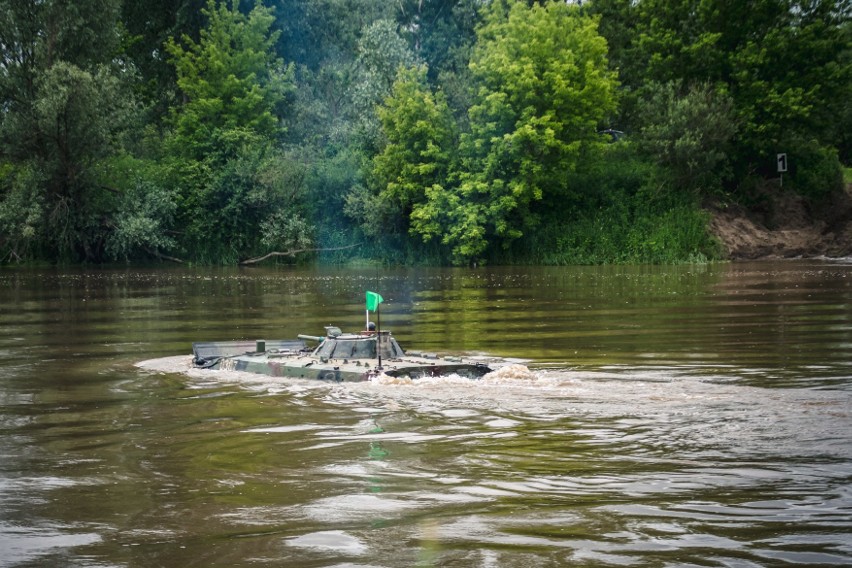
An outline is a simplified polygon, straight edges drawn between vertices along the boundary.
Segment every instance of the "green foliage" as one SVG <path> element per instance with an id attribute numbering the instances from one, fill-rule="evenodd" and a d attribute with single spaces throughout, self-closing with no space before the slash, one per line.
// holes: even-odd
<path id="1" fill-rule="evenodd" d="M 436 218 L 441 208 L 433 199 L 443 193 L 441 186 L 448 178 L 452 160 L 452 153 L 457 144 L 454 126 L 448 106 L 440 92 L 433 96 L 426 85 L 426 68 L 422 67 L 415 70 L 401 70 L 384 107 L 379 109 L 379 115 L 387 142 L 382 152 L 373 159 L 372 183 L 378 188 L 379 199 L 396 205 L 396 214 L 410 219 L 410 232 L 419 235 L 427 242 L 441 234 L 441 225 Z M 371 219 L 385 223 L 388 219 Z"/>
<path id="2" fill-rule="evenodd" d="M 445 206 L 450 208 L 451 225 L 444 230 L 457 262 L 481 255 L 492 238 L 507 244 L 537 224 L 532 203 L 569 199 L 580 190 L 569 186 L 569 176 L 588 147 L 600 144 L 596 129 L 615 108 L 615 77 L 607 68 L 606 43 L 596 30 L 597 23 L 563 2 L 529 6 L 516 1 L 504 15 L 498 2 L 486 15 L 485 24 L 480 28 L 471 63 L 473 77 L 478 88 L 470 112 L 470 132 L 462 135 L 457 195 L 443 199 Z"/>
<path id="3" fill-rule="evenodd" d="M 661 190 L 652 184 L 659 174 L 629 143 L 620 142 L 608 147 L 606 151 L 584 163 L 573 176 L 574 182 L 587 187 L 586 199 L 574 209 L 556 209 L 544 216 L 540 230 L 523 238 L 503 256 L 498 256 L 497 261 L 550 264 L 662 263 L 703 262 L 718 257 L 721 251 L 707 233 L 708 215 L 700 209 L 696 200 L 687 194 Z"/>
<path id="4" fill-rule="evenodd" d="M 822 146 L 815 140 L 789 140 L 784 143 L 783 148 L 787 149 L 788 171 L 784 179 L 784 188 L 792 187 L 798 193 L 813 201 L 826 197 L 843 189 L 843 171 L 835 149 Z"/>
<path id="5" fill-rule="evenodd" d="M 55 184 L 64 185 L 69 190 L 84 181 L 95 161 L 111 155 L 121 146 L 121 137 L 134 119 L 132 103 L 122 91 L 122 83 L 112 67 L 100 65 L 90 72 L 67 62 L 58 62 L 41 74 L 37 81 L 37 95 L 34 101 L 34 121 L 29 124 L 39 132 L 43 143 L 40 148 L 41 159 L 50 164 Z"/>
<path id="6" fill-rule="evenodd" d="M 790 165 L 783 184 L 816 202 L 841 187 L 840 163 L 849 166 L 852 60 L 849 0 L 597 0 L 582 3 L 515 0 L 401 0 L 391 5 L 364 0 L 152 0 L 143 4 L 113 0 L 0 0 L 0 105 L 0 260 L 100 261 L 175 256 L 197 262 L 228 263 L 280 249 L 359 246 L 322 255 L 325 260 L 381 258 L 383 262 L 663 262 L 714 257 L 698 202 L 706 197 L 749 201 L 748 188 L 776 184 L 775 153 L 786 151 Z M 617 143 L 595 133 L 608 127 L 627 133 Z"/>
<path id="7" fill-rule="evenodd" d="M 386 217 L 408 218 L 408 230 L 426 243 L 436 240 L 448 248 L 454 262 L 460 264 L 483 257 L 492 242 L 510 243 L 538 222 L 533 203 L 563 200 L 571 193 L 568 176 L 584 153 L 591 152 L 602 143 L 596 127 L 615 106 L 613 74 L 606 69 L 606 44 L 596 31 L 596 23 L 571 7 L 556 3 L 543 7 L 514 3 L 506 13 L 495 3 L 480 31 L 471 63 L 472 75 L 478 87 L 468 114 L 470 130 L 457 137 L 452 113 L 442 93 L 433 94 L 426 85 L 426 71 L 401 73 L 379 114 L 386 142 L 374 160 L 370 179 L 372 191 L 362 188 L 350 198 L 348 212 L 367 224 L 372 220 L 387 226 Z"/>
<path id="8" fill-rule="evenodd" d="M 183 186 L 180 215 L 178 219 L 181 229 L 179 240 L 182 249 L 191 259 L 205 263 L 230 264 L 268 252 L 271 246 L 295 246 L 301 249 L 312 241 L 308 226 L 302 222 L 303 176 L 293 174 L 300 166 L 292 161 L 282 152 L 272 150 L 255 135 L 243 132 L 242 144 L 235 144 L 235 139 L 219 143 L 220 148 L 227 148 L 226 152 L 214 154 L 206 161 L 179 161 L 174 164 L 173 175 Z"/>
<path id="9" fill-rule="evenodd" d="M 45 195 L 42 189 L 46 183 L 45 175 L 29 163 L 18 167 L 7 164 L 2 169 L 0 180 L 3 189 L 0 195 L 0 262 L 10 260 L 21 260 L 29 257 L 33 251 L 45 238 Z"/>
<path id="10" fill-rule="evenodd" d="M 168 115 L 170 108 L 175 104 L 176 82 L 175 68 L 168 62 L 168 54 L 164 47 L 169 38 L 186 36 L 197 38 L 205 20 L 202 11 L 206 0 L 147 0 L 143 2 L 125 1 L 121 3 L 122 23 L 126 31 L 122 47 L 124 55 L 132 61 L 140 77 L 134 86 L 139 97 L 150 106 L 151 120 L 157 123 Z"/>
<path id="11" fill-rule="evenodd" d="M 389 95 L 400 68 L 407 68 L 416 65 L 418 60 L 398 31 L 395 23 L 388 20 L 379 20 L 366 27 L 358 42 L 358 54 L 355 66 L 355 79 L 352 88 L 352 104 L 354 135 L 361 145 L 371 150 L 380 144 L 379 123 L 375 108 Z"/>
<path id="12" fill-rule="evenodd" d="M 359 87 L 365 89 L 372 87 L 366 94 L 355 94 L 367 105 L 373 105 L 388 93 L 400 67 L 410 67 L 416 64 L 417 60 L 405 41 L 398 33 L 396 24 L 389 20 L 378 20 L 365 29 L 358 42 L 358 64 L 363 74 Z"/>
<path id="13" fill-rule="evenodd" d="M 9 215 L 19 216 L 19 222 L 4 223 L 0 240 L 13 246 L 9 252 L 19 256 L 32 252 L 58 261 L 98 260 L 102 258 L 114 190 L 95 175 L 100 163 L 121 150 L 126 141 L 126 135 L 139 114 L 128 85 L 134 79 L 132 68 L 121 62 L 116 53 L 121 35 L 116 23 L 118 2 L 82 0 L 78 2 L 0 2 L 0 32 L 4 53 L 3 72 L 0 77 L 3 111 L 0 115 L 0 153 L 6 161 L 6 174 L 0 187 L 0 199 L 8 208 Z"/>
<path id="14" fill-rule="evenodd" d="M 166 46 L 177 73 L 177 84 L 187 101 L 176 110 L 173 120 L 175 130 L 170 151 L 198 160 L 216 149 L 211 144 L 224 131 L 239 129 L 249 130 L 265 138 L 273 139 L 278 135 L 288 93 L 292 87 L 292 67 L 286 67 L 275 55 L 273 49 L 278 34 L 269 30 L 274 18 L 268 9 L 257 3 L 247 17 L 240 12 L 238 0 L 232 0 L 228 3 L 210 0 L 204 12 L 210 22 L 201 31 L 198 43 L 188 36 L 181 38 L 186 47 L 170 39 Z"/>
<path id="15" fill-rule="evenodd" d="M 106 253 L 112 259 L 125 261 L 151 254 L 156 255 L 162 250 L 169 250 L 175 248 L 176 242 L 168 230 L 171 226 L 176 209 L 176 204 L 171 193 L 141 177 L 120 196 L 113 217 L 113 229 L 108 236 L 106 244 Z"/>
<path id="16" fill-rule="evenodd" d="M 791 134 L 798 136 L 809 133 L 824 143 L 837 134 L 834 124 L 844 105 L 848 105 L 852 80 L 852 61 L 841 55 L 849 50 L 849 36 L 837 25 L 850 8 L 845 1 L 824 0 L 820 2 L 802 2 L 778 3 L 755 33 L 751 30 L 741 29 L 748 39 L 743 38 L 728 56 L 731 61 L 731 88 L 736 97 L 738 116 L 741 122 L 745 149 L 754 149 L 762 155 L 773 155 L 777 150 L 777 144 Z"/>
<path id="17" fill-rule="evenodd" d="M 348 206 L 346 202 L 353 199 L 361 185 L 362 163 L 366 158 L 353 147 L 330 155 L 319 153 L 304 156 L 301 160 L 305 163 L 306 207 L 310 220 L 316 226 L 325 228 L 325 232 L 338 234 L 346 232 L 350 229 L 349 222 L 344 214 Z M 332 239 L 329 246 L 341 246 L 353 243 Z M 354 214 L 352 218 L 363 218 Z"/>
<path id="18" fill-rule="evenodd" d="M 352 103 L 348 91 L 354 67 L 353 62 L 329 61 L 318 70 L 313 71 L 304 67 L 298 69 L 295 75 L 298 85 L 293 103 L 290 125 L 286 133 L 285 143 L 298 146 L 319 153 L 326 154 L 330 151 L 355 151 L 355 146 L 351 141 L 353 116 Z"/>
<path id="19" fill-rule="evenodd" d="M 727 0 L 716 2 L 697 0 L 644 0 L 638 3 L 605 0 L 603 13 L 619 13 L 621 23 L 631 16 L 633 24 L 608 27 L 606 33 L 624 33 L 628 39 L 613 38 L 618 53 L 615 58 L 627 71 L 622 75 L 636 94 L 645 84 L 678 81 L 688 87 L 701 84 L 712 85 L 717 93 L 729 93 L 739 131 L 734 149 L 740 175 L 764 163 L 778 151 L 778 145 L 789 136 L 814 137 L 822 144 L 838 145 L 849 128 L 837 128 L 837 116 L 848 116 L 852 70 L 849 46 L 849 0 Z"/>
<path id="20" fill-rule="evenodd" d="M 182 46 L 173 40 L 166 45 L 177 71 L 177 82 L 187 101 L 173 113 L 174 130 L 166 137 L 166 165 L 168 185 L 178 197 L 177 225 L 181 228 L 178 238 L 179 247 L 194 260 L 211 263 L 231 263 L 268 252 L 270 247 L 304 248 L 311 243 L 311 229 L 303 219 L 304 167 L 273 146 L 283 131 L 282 121 L 292 78 L 292 67 L 286 67 L 273 53 L 277 33 L 270 30 L 274 19 L 269 9 L 257 3 L 247 15 L 242 13 L 236 0 L 229 3 L 210 0 L 204 12 L 208 19 L 198 42 L 184 36 Z"/>
<path id="21" fill-rule="evenodd" d="M 358 42 L 363 30 L 372 23 L 378 20 L 387 18 L 390 5 L 372 0 L 276 0 L 275 5 L 277 20 L 273 28 L 283 30 L 278 42 L 278 54 L 315 72 L 333 61 L 339 61 L 356 53 Z"/>
<path id="22" fill-rule="evenodd" d="M 693 86 L 682 93 L 675 83 L 660 84 L 652 83 L 643 89 L 644 99 L 639 107 L 642 118 L 637 142 L 652 161 L 662 166 L 661 171 L 674 188 L 686 194 L 699 195 L 712 195 L 722 192 L 722 182 L 730 176 L 729 154 L 731 143 L 736 131 L 730 97 L 716 93 L 709 85 Z"/>
<path id="23" fill-rule="evenodd" d="M 293 211 L 277 210 L 261 222 L 261 242 L 268 250 L 283 251 L 294 251 L 303 249 L 314 245 L 311 237 L 312 229 L 304 219 Z"/>

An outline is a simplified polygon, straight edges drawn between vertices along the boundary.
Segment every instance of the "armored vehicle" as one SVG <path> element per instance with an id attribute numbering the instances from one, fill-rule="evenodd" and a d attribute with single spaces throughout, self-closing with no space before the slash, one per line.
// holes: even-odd
<path id="1" fill-rule="evenodd" d="M 416 352 L 405 352 L 389 331 L 375 331 L 369 323 L 366 331 L 355 333 L 343 333 L 338 327 L 328 326 L 324 336 L 299 335 L 298 339 L 270 341 L 193 343 L 194 366 L 201 368 L 235 370 L 280 377 L 314 379 L 333 382 L 350 381 L 365 381 L 382 374 L 394 377 L 416 378 L 456 374 L 470 378 L 478 378 L 493 370 L 488 365 L 464 358 Z M 319 342 L 312 350 L 305 341 Z"/>

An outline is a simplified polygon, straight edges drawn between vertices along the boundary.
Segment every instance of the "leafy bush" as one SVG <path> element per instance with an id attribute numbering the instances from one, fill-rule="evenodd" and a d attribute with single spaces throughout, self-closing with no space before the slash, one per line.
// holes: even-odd
<path id="1" fill-rule="evenodd" d="M 597 159 L 590 160 L 573 178 L 573 185 L 581 185 L 584 189 L 582 201 L 577 201 L 571 209 L 550 204 L 551 213 L 543 216 L 541 228 L 533 235 L 525 239 L 497 261 L 552 264 L 662 263 L 701 262 L 717 258 L 720 252 L 708 231 L 708 217 L 694 196 L 676 192 L 653 183 L 658 176 L 653 165 L 642 159 L 630 142 L 617 142 Z"/>
<path id="2" fill-rule="evenodd" d="M 45 174 L 27 164 L 17 168 L 7 164 L 2 167 L 2 175 L 0 175 L 0 262 L 8 260 L 25 260 L 44 237 L 43 232 L 45 224 L 44 195 L 41 188 L 45 182 Z"/>
<path id="3" fill-rule="evenodd" d="M 112 231 L 107 239 L 106 251 L 110 258 L 128 260 L 149 254 L 156 254 L 160 251 L 175 248 L 175 240 L 169 233 L 176 208 L 176 203 L 172 194 L 162 188 L 142 179 L 138 179 L 118 200 L 112 223 Z"/>
<path id="4" fill-rule="evenodd" d="M 731 175 L 728 156 L 730 144 L 736 130 L 733 114 L 733 104 L 728 96 L 716 93 L 709 85 L 694 86 L 686 89 L 677 83 L 651 83 L 642 90 L 646 97 L 640 105 L 640 114 L 643 118 L 637 141 L 642 151 L 658 164 L 668 180 L 679 191 L 697 195 L 712 195 L 721 191 L 723 182 Z"/>
<path id="5" fill-rule="evenodd" d="M 843 170 L 838 158 L 838 154 L 835 149 L 822 146 L 814 140 L 791 142 L 792 149 L 787 154 L 789 168 L 784 184 L 788 188 L 788 178 L 791 187 L 798 193 L 809 199 L 817 200 L 842 189 L 843 185 Z"/>

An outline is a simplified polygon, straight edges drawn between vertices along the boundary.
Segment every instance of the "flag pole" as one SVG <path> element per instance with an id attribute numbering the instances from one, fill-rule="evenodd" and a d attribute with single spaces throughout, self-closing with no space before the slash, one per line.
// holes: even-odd
<path id="1" fill-rule="evenodd" d="M 382 340 L 381 331 L 380 304 L 380 303 L 376 305 L 377 321 L 377 345 L 378 365 L 377 369 L 382 371 L 381 348 L 381 338 Z"/>
<path id="2" fill-rule="evenodd" d="M 381 353 L 381 345 L 382 341 L 381 334 L 380 311 L 380 305 L 383 301 L 381 295 L 375 292 L 366 291 L 367 325 L 369 330 L 369 312 L 371 309 L 377 313 L 376 347 L 378 364 L 377 370 L 382 370 Z"/>

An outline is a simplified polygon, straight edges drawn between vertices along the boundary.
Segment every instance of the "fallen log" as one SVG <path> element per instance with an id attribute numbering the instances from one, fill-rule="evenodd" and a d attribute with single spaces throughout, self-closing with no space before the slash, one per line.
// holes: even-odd
<path id="1" fill-rule="evenodd" d="M 145 250 L 150 254 L 160 259 L 182 264 L 185 264 L 185 261 L 179 258 L 166 255 L 154 249 L 146 248 Z"/>
<path id="2" fill-rule="evenodd" d="M 240 266 L 256 264 L 273 257 L 288 256 L 293 258 L 297 254 L 308 252 L 330 252 L 350 249 L 360 246 L 361 242 L 356 244 L 331 248 L 311 248 L 295 249 L 288 251 L 274 251 L 260 257 L 253 258 L 244 260 L 239 262 Z"/>

